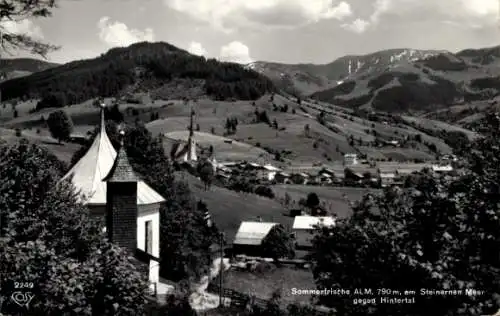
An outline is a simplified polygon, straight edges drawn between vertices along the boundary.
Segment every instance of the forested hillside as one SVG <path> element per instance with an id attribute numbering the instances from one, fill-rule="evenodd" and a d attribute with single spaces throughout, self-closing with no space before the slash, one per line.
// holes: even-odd
<path id="1" fill-rule="evenodd" d="M 161 42 L 157 43 L 142 42 L 123 48 L 113 48 L 105 54 L 93 59 L 77 61 L 36 73 L 25 77 L 9 80 L 0 84 L 0 88 L 3 93 L 3 100 L 9 100 L 19 98 L 33 98 L 44 97 L 49 94 L 59 93 L 65 96 L 67 104 L 78 103 L 94 97 L 102 96 L 107 97 L 116 96 L 125 92 L 152 91 L 159 96 L 163 93 L 174 94 L 185 93 L 190 95 L 179 95 L 179 97 L 196 97 L 204 94 L 216 99 L 239 99 L 246 100 L 255 99 L 270 91 L 275 90 L 273 84 L 269 79 L 258 73 L 244 68 L 237 64 L 220 62 L 215 60 L 192 55 L 187 52 L 169 44 Z"/>

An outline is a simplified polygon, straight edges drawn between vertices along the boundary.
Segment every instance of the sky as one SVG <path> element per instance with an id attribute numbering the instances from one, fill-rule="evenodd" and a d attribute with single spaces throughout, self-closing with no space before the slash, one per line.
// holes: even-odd
<path id="1" fill-rule="evenodd" d="M 234 0 L 59 0 L 60 4 L 51 18 L 29 19 L 16 22 L 4 21 L 0 25 L 8 31 L 28 34 L 51 43 L 62 46 L 60 50 L 49 55 L 49 60 L 61 63 L 98 56 L 113 47 L 125 46 L 142 41 L 164 41 L 198 55 L 228 61 L 247 63 L 254 61 L 271 61 L 285 63 L 308 63 L 325 64 L 345 55 L 364 54 L 391 48 L 442 49 L 454 52 L 467 48 L 478 48 L 500 45 L 500 0 Z M 26 56 L 25 52 L 14 56 Z"/>

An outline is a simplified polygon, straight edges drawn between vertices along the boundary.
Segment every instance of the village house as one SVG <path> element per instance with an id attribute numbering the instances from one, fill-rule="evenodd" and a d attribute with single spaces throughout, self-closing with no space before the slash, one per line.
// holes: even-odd
<path id="1" fill-rule="evenodd" d="M 351 153 L 346 153 L 348 154 L 344 154 L 344 165 L 347 166 L 356 165 L 359 163 L 358 159 L 357 154 Z"/>
<path id="2" fill-rule="evenodd" d="M 70 142 L 78 144 L 83 145 L 87 143 L 89 139 L 89 137 L 90 136 L 79 133 L 71 133 L 70 138 Z"/>
<path id="3" fill-rule="evenodd" d="M 361 184 L 364 177 L 362 173 L 358 170 L 356 170 L 352 168 L 345 168 L 344 171 L 344 184 L 351 185 Z"/>
<path id="4" fill-rule="evenodd" d="M 148 272 L 151 289 L 160 294 L 170 291 L 171 287 L 159 281 L 160 229 L 160 220 L 159 211 L 161 204 L 165 202 L 164 198 L 144 182 L 134 171 L 130 165 L 123 144 L 123 134 L 122 138 L 122 144 L 118 153 L 114 149 L 106 133 L 104 117 L 104 104 L 101 110 L 101 117 L 100 130 L 86 154 L 71 168 L 61 181 L 70 181 L 79 193 L 78 197 L 82 203 L 86 204 L 90 212 L 90 216 L 101 220 L 110 241 L 128 250 L 137 259 L 145 264 Z"/>
<path id="5" fill-rule="evenodd" d="M 260 179 L 267 181 L 273 181 L 277 173 L 281 171 L 282 170 L 269 164 L 267 164 L 265 165 L 260 167 L 257 172 L 257 177 Z"/>
<path id="6" fill-rule="evenodd" d="M 318 226 L 322 226 L 331 227 L 335 226 L 335 218 L 330 216 L 319 217 L 307 215 L 300 216 L 296 216 L 294 220 L 292 229 L 292 233 L 295 238 L 296 242 L 296 248 L 299 250 L 309 250 L 312 245 L 311 241 L 313 236 L 314 231 Z"/>
<path id="7" fill-rule="evenodd" d="M 335 177 L 328 173 L 322 173 L 318 175 L 317 180 L 320 184 L 324 185 L 328 185 L 333 183 L 333 178 Z"/>
<path id="8" fill-rule="evenodd" d="M 279 184 L 286 184 L 290 182 L 290 174 L 283 172 L 277 172 L 274 178 L 274 181 Z"/>
<path id="9" fill-rule="evenodd" d="M 252 256 L 262 256 L 261 246 L 264 239 L 275 225 L 278 225 L 278 223 L 255 221 L 243 221 L 240 225 L 233 242 L 233 247 L 232 251 L 234 255 L 242 254 Z"/>
<path id="10" fill-rule="evenodd" d="M 453 171 L 455 169 L 450 165 L 452 164 L 440 164 L 436 165 L 432 165 L 431 169 L 434 173 L 441 174 L 449 173 Z"/>
<path id="11" fill-rule="evenodd" d="M 379 174 L 379 182 L 381 187 L 387 187 L 395 184 L 396 182 L 396 174 L 392 172 L 382 172 L 380 173 Z"/>

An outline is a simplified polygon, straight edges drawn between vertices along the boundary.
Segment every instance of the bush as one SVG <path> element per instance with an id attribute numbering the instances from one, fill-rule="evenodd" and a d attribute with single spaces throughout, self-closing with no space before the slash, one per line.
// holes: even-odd
<path id="1" fill-rule="evenodd" d="M 271 199 L 275 198 L 275 195 L 271 187 L 267 186 L 259 186 L 255 189 L 254 193 L 261 196 L 267 197 Z"/>
<path id="2" fill-rule="evenodd" d="M 60 93 L 52 93 L 45 96 L 38 102 L 36 106 L 36 110 L 38 111 L 45 108 L 60 108 L 64 107 L 67 103 L 66 97 L 64 93 L 58 92 Z"/>

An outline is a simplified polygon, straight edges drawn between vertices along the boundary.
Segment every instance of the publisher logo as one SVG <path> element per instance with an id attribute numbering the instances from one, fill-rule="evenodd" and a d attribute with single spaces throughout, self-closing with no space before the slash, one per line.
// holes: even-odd
<path id="1" fill-rule="evenodd" d="M 34 297 L 35 295 L 29 292 L 18 292 L 20 291 L 12 293 L 11 298 L 15 303 L 22 307 L 26 307 L 27 308 Z"/>

